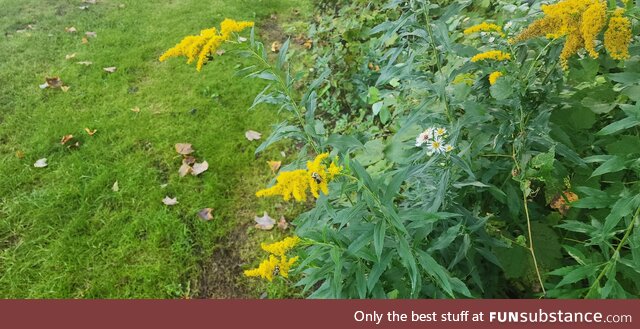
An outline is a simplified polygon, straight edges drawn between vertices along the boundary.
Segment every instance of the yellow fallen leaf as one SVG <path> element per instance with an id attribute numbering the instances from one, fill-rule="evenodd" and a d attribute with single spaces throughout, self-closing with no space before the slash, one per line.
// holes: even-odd
<path id="1" fill-rule="evenodd" d="M 67 27 L 65 28 L 65 32 L 69 33 L 73 33 L 77 32 L 77 29 L 76 28 L 72 26 L 73 27 Z"/>
<path id="2" fill-rule="evenodd" d="M 60 87 L 63 92 L 67 92 L 70 88 L 69 86 L 62 86 Z"/>
<path id="3" fill-rule="evenodd" d="M 92 130 L 88 128 L 84 128 L 84 129 L 87 133 L 89 136 L 93 136 L 97 131 L 97 129 Z"/>
<path id="4" fill-rule="evenodd" d="M 82 40 L 82 44 L 88 44 L 88 39 L 85 37 L 83 37 Z"/>
<path id="5" fill-rule="evenodd" d="M 280 169 L 282 161 L 267 161 L 267 162 L 271 169 L 274 174 Z"/>
<path id="6" fill-rule="evenodd" d="M 73 54 L 69 54 L 65 56 L 65 59 L 68 60 L 74 58 L 76 55 L 76 53 L 71 53 Z"/>
<path id="7" fill-rule="evenodd" d="M 139 107 L 135 107 L 130 110 L 133 112 L 138 113 L 140 112 L 140 108 Z"/>

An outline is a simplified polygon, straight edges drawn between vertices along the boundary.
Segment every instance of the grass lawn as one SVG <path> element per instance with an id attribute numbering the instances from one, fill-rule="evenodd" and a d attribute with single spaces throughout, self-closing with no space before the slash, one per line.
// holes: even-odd
<path id="1" fill-rule="evenodd" d="M 167 298 L 198 294 L 200 277 L 216 246 L 242 222 L 250 223 L 252 216 L 238 211 L 251 201 L 252 185 L 265 184 L 268 170 L 263 159 L 256 159 L 253 153 L 258 143 L 246 141 L 244 132 L 250 129 L 267 133 L 277 118 L 273 111 L 246 111 L 261 88 L 253 81 L 233 76 L 239 59 L 227 54 L 218 57 L 199 73 L 180 58 L 158 63 L 158 56 L 186 36 L 220 23 L 225 17 L 256 21 L 258 28 L 274 14 L 287 15 L 300 3 L 295 0 L 181 0 L 163 1 L 103 0 L 82 10 L 83 1 L 35 0 L 0 0 L 0 39 L 0 266 L 0 298 Z M 174 143 L 192 143 L 199 161 L 207 160 L 211 168 L 200 176 L 178 177 L 181 158 L 174 149 Z M 58 75 L 70 90 L 38 88 L 46 78 Z M 61 137 L 72 133 L 82 145 L 73 150 L 60 143 Z M 197 211 L 206 207 L 214 208 L 214 219 L 208 222 L 198 220 Z M 165 196 L 177 197 L 179 203 L 171 208 L 160 202 Z M 35 168 L 32 164 L 40 158 L 48 158 L 47 168 Z M 97 37 L 88 37 L 86 44 L 81 41 L 87 31 L 96 32 Z M 89 136 L 83 128 L 98 129 L 94 136 Z M 114 73 L 104 72 L 104 67 L 117 67 Z M 77 33 L 64 32 L 67 27 L 76 27 Z M 117 192 L 111 189 L 117 180 L 119 188 Z M 91 61 L 91 65 L 81 65 L 79 61 Z M 75 57 L 67 60 L 64 56 L 76 53 Z"/>

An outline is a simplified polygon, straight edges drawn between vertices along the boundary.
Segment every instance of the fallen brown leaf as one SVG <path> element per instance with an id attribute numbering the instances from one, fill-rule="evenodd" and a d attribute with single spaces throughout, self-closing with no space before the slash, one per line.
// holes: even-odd
<path id="1" fill-rule="evenodd" d="M 79 61 L 81 62 L 77 62 L 77 64 L 88 66 L 92 64 L 92 62 L 88 61 Z"/>
<path id="2" fill-rule="evenodd" d="M 163 203 L 168 206 L 172 206 L 178 204 L 177 197 L 171 198 L 168 196 L 164 196 L 166 197 L 162 200 L 162 204 Z"/>
<path id="3" fill-rule="evenodd" d="M 58 77 L 53 77 L 49 78 L 45 78 L 46 83 L 47 87 L 52 88 L 59 88 L 63 86 L 63 84 L 62 80 Z"/>
<path id="4" fill-rule="evenodd" d="M 67 143 L 68 142 L 73 139 L 73 135 L 72 134 L 68 134 L 68 135 L 63 136 L 60 142 L 61 145 L 63 145 Z"/>
<path id="5" fill-rule="evenodd" d="M 262 217 L 255 216 L 254 220 L 255 220 L 256 223 L 255 227 L 262 230 L 270 230 L 274 227 L 275 223 L 275 220 L 268 215 L 266 211 L 265 211 Z"/>
<path id="6" fill-rule="evenodd" d="M 213 219 L 213 217 L 212 213 L 213 209 L 211 208 L 204 208 L 198 212 L 198 217 L 203 220 L 206 221 Z"/>
<path id="7" fill-rule="evenodd" d="M 76 28 L 72 26 L 73 27 L 67 27 L 65 28 L 65 32 L 70 33 L 76 33 L 77 31 L 77 29 Z"/>
<path id="8" fill-rule="evenodd" d="M 282 44 L 278 41 L 274 41 L 271 45 L 271 51 L 276 53 L 280 51 Z"/>
<path id="9" fill-rule="evenodd" d="M 245 136 L 249 141 L 258 140 L 261 138 L 261 133 L 252 130 L 248 130 L 250 131 L 245 132 Z"/>
<path id="10" fill-rule="evenodd" d="M 282 230 L 286 230 L 288 228 L 288 224 L 289 225 L 284 216 L 283 217 L 282 215 L 277 224 L 278 228 Z"/>
<path id="11" fill-rule="evenodd" d="M 97 131 L 97 129 L 92 130 L 88 128 L 84 128 L 84 129 L 87 133 L 89 136 L 93 136 Z"/>
<path id="12" fill-rule="evenodd" d="M 69 86 L 62 86 L 60 87 L 63 92 L 68 92 L 70 88 Z"/>
<path id="13" fill-rule="evenodd" d="M 209 166 L 206 160 L 201 163 L 195 163 L 192 168 L 191 174 L 195 176 L 197 176 L 199 175 L 208 169 Z"/>
<path id="14" fill-rule="evenodd" d="M 187 164 L 182 164 L 180 168 L 179 169 L 179 173 L 180 177 L 183 177 L 190 173 L 192 171 L 192 167 Z"/>
<path id="15" fill-rule="evenodd" d="M 307 49 L 311 49 L 313 45 L 312 39 L 307 39 L 304 44 L 304 47 Z"/>
<path id="16" fill-rule="evenodd" d="M 182 163 L 190 166 L 194 164 L 196 162 L 196 158 L 192 156 L 188 155 L 190 156 L 185 156 L 182 161 Z"/>
<path id="17" fill-rule="evenodd" d="M 88 40 L 86 37 L 83 37 L 82 40 L 82 44 L 88 44 L 89 41 Z"/>
<path id="18" fill-rule="evenodd" d="M 107 68 L 103 68 L 103 70 L 109 73 L 113 73 L 115 72 L 117 68 L 115 67 L 105 67 Z"/>
<path id="19" fill-rule="evenodd" d="M 74 58 L 76 55 L 76 53 L 71 53 L 73 54 L 69 54 L 65 56 L 65 59 L 68 60 Z"/>
<path id="20" fill-rule="evenodd" d="M 219 56 L 223 56 L 221 55 L 225 54 L 225 50 L 221 49 L 220 49 L 216 51 L 216 54 Z"/>
<path id="21" fill-rule="evenodd" d="M 130 110 L 133 112 L 138 113 L 140 112 L 140 108 L 139 107 L 135 107 Z"/>
<path id="22" fill-rule="evenodd" d="M 192 147 L 192 144 L 186 143 L 177 143 L 176 145 L 175 143 L 175 148 L 176 152 L 183 155 L 187 155 L 192 153 L 194 151 Z"/>
<path id="23" fill-rule="evenodd" d="M 19 150 L 17 152 L 16 150 L 16 154 L 15 152 L 17 158 L 19 159 L 23 159 L 25 156 L 24 152 Z"/>

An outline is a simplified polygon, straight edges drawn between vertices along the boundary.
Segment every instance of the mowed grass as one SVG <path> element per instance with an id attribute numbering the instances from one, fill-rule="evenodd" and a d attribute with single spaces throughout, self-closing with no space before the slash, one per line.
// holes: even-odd
<path id="1" fill-rule="evenodd" d="M 277 120 L 273 111 L 246 111 L 261 86 L 254 81 L 233 76 L 240 59 L 228 54 L 217 57 L 199 74 L 181 58 L 159 63 L 158 56 L 186 36 L 220 23 L 225 17 L 260 22 L 273 14 L 285 14 L 300 4 L 295 0 L 185 0 L 163 1 L 103 0 L 85 10 L 78 9 L 82 1 L 36 0 L 0 0 L 0 135 L 0 298 L 170 298 L 193 294 L 202 263 L 207 260 L 218 239 L 226 235 L 239 222 L 235 211 L 243 201 L 234 191 L 256 178 L 241 177 L 256 170 L 251 166 L 264 165 L 264 159 L 257 161 L 253 153 L 257 143 L 245 140 L 244 131 L 251 129 L 266 133 Z M 174 143 L 192 143 L 199 161 L 207 160 L 211 168 L 201 176 L 180 178 L 177 173 L 182 159 L 174 150 Z M 51 76 L 58 76 L 70 88 L 67 93 L 59 89 L 42 90 L 37 86 Z M 78 149 L 70 149 L 60 144 L 61 137 L 71 133 L 82 143 Z M 207 222 L 199 221 L 197 211 L 206 207 L 214 208 L 214 220 Z M 179 203 L 171 208 L 160 202 L 166 196 L 177 197 Z M 48 168 L 35 168 L 32 163 L 41 158 L 48 158 Z M 97 38 L 89 37 L 87 45 L 80 42 L 86 31 L 97 32 Z M 106 73 L 103 67 L 118 67 L 115 73 Z M 78 33 L 66 33 L 65 26 L 77 28 Z M 98 129 L 92 137 L 83 128 Z M 92 61 L 92 66 L 79 65 L 77 61 Z M 74 53 L 76 57 L 67 61 L 64 56 Z M 117 180 L 119 188 L 117 192 L 111 189 Z M 135 107 L 141 108 L 139 114 L 130 110 Z"/>

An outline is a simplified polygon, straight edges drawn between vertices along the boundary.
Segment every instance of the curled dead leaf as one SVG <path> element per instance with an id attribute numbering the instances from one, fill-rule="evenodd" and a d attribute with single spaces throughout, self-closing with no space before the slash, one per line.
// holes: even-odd
<path id="1" fill-rule="evenodd" d="M 92 130 L 88 128 L 84 128 L 84 129 L 87 133 L 89 136 L 93 136 L 97 131 L 97 129 Z"/>
<path id="2" fill-rule="evenodd" d="M 186 164 L 183 163 L 179 169 L 179 176 L 182 177 L 186 176 L 188 174 L 192 171 L 192 167 L 190 165 Z"/>
<path id="3" fill-rule="evenodd" d="M 564 216 L 570 208 L 569 202 L 570 203 L 578 200 L 580 198 L 574 193 L 569 191 L 565 191 L 561 194 L 557 194 L 550 203 L 550 207 L 557 210 L 560 214 Z"/>
<path id="4" fill-rule="evenodd" d="M 73 27 L 65 27 L 65 32 L 70 33 L 76 33 L 77 31 L 77 29 L 76 28 L 72 26 Z"/>
<path id="5" fill-rule="evenodd" d="M 135 107 L 130 110 L 135 113 L 139 113 L 140 112 L 140 108 L 139 107 Z"/>
<path id="6" fill-rule="evenodd" d="M 171 198 L 169 196 L 165 196 L 165 197 L 162 201 L 162 203 L 168 206 L 172 206 L 178 204 L 177 197 Z"/>
<path id="7" fill-rule="evenodd" d="M 60 142 L 61 145 L 63 145 L 67 143 L 68 142 L 73 139 L 74 136 L 72 134 L 68 134 L 68 135 L 63 136 Z"/>
<path id="8" fill-rule="evenodd" d="M 90 61 L 80 61 L 76 63 L 78 64 L 88 66 L 92 64 L 92 62 Z"/>
<path id="9" fill-rule="evenodd" d="M 249 141 L 258 140 L 261 138 L 261 133 L 251 130 L 245 132 L 245 136 Z"/>
<path id="10" fill-rule="evenodd" d="M 208 169 L 209 166 L 206 160 L 201 163 L 195 163 L 192 168 L 191 174 L 195 176 L 197 176 L 199 175 Z"/>
<path id="11" fill-rule="evenodd" d="M 109 73 L 113 73 L 118 69 L 115 67 L 106 67 L 104 68 L 103 69 L 103 70 Z"/>
<path id="12" fill-rule="evenodd" d="M 282 44 L 278 41 L 274 41 L 271 45 L 271 51 L 277 53 L 279 52 L 282 46 Z"/>
<path id="13" fill-rule="evenodd" d="M 306 49 L 311 49 L 313 45 L 313 43 L 312 39 L 308 39 L 303 43 L 305 44 L 303 44 Z"/>
<path id="14" fill-rule="evenodd" d="M 282 215 L 277 224 L 278 228 L 282 230 L 286 230 L 287 229 L 289 224 L 288 223 L 284 216 L 283 217 Z"/>
<path id="15" fill-rule="evenodd" d="M 213 219 L 213 217 L 212 213 L 213 209 L 211 208 L 204 208 L 198 212 L 198 217 L 203 220 L 206 221 Z"/>
<path id="16" fill-rule="evenodd" d="M 255 216 L 254 220 L 257 224 L 256 223 L 255 227 L 262 230 L 270 230 L 274 227 L 275 223 L 275 220 L 268 215 L 266 211 L 264 211 L 264 213 L 262 217 Z"/>
<path id="17" fill-rule="evenodd" d="M 194 151 L 192 147 L 192 144 L 186 143 L 177 143 L 176 145 L 175 143 L 175 148 L 176 152 L 183 155 L 187 155 L 192 153 Z"/>
<path id="18" fill-rule="evenodd" d="M 75 58 L 76 54 L 77 53 L 73 53 L 71 54 L 67 54 L 65 57 L 66 61 L 67 60 L 74 58 Z"/>
<path id="19" fill-rule="evenodd" d="M 188 155 L 190 156 L 185 156 L 182 161 L 182 163 L 190 166 L 196 163 L 196 158 L 192 156 Z"/>
<path id="20" fill-rule="evenodd" d="M 81 42 L 83 43 L 81 44 L 88 44 L 89 41 L 88 40 L 86 37 L 83 37 Z"/>
<path id="21" fill-rule="evenodd" d="M 271 169 L 272 173 L 277 173 L 281 166 L 282 162 L 280 161 L 267 161 L 267 162 Z"/>
<path id="22" fill-rule="evenodd" d="M 40 86 L 41 89 L 50 88 L 59 88 L 63 86 L 63 84 L 62 80 L 58 77 L 46 77 L 45 79 L 45 83 L 41 85 Z"/>

